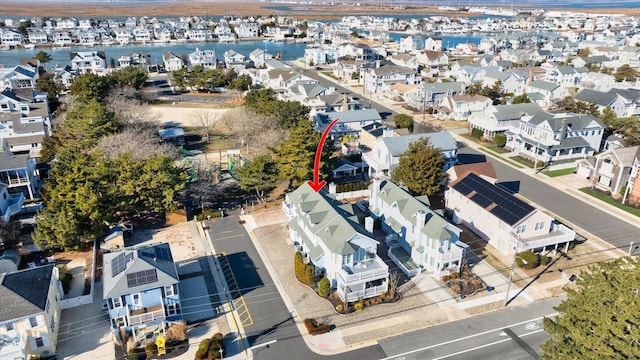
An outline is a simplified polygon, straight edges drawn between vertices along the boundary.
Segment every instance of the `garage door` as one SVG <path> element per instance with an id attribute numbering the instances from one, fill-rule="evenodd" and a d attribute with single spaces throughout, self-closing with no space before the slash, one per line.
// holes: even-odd
<path id="1" fill-rule="evenodd" d="M 577 168 L 577 174 L 585 178 L 588 178 L 590 174 L 590 170 L 591 170 L 590 166 L 583 164 L 579 164 Z"/>

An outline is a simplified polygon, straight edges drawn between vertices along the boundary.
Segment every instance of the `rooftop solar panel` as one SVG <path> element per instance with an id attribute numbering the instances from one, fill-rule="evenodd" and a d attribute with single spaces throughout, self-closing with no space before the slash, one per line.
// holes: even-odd
<path id="1" fill-rule="evenodd" d="M 111 265 L 112 277 L 114 277 L 120 273 L 125 270 L 126 266 L 125 254 L 126 253 L 122 252 L 112 259 Z"/>
<path id="2" fill-rule="evenodd" d="M 157 281 L 157 274 L 156 269 L 151 269 L 147 270 L 141 271 L 135 273 L 127 274 L 127 283 L 129 288 L 149 284 Z"/>

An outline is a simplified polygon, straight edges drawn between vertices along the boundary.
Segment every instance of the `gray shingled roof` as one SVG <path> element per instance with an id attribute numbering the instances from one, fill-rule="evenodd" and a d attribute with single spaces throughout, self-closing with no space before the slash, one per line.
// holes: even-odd
<path id="1" fill-rule="evenodd" d="M 364 121 L 375 121 L 377 122 L 382 120 L 379 113 L 376 109 L 364 109 L 360 110 L 346 111 L 341 111 L 321 113 L 315 115 L 321 120 L 323 124 L 327 124 L 337 118 L 339 123 L 361 122 Z"/>
<path id="2" fill-rule="evenodd" d="M 558 84 L 542 80 L 533 80 L 529 85 L 530 88 L 534 88 L 541 89 L 547 91 L 552 91 L 559 87 L 559 85 Z"/>
<path id="3" fill-rule="evenodd" d="M 575 95 L 575 100 L 580 101 L 591 103 L 602 106 L 608 106 L 614 101 L 616 97 L 616 93 L 606 92 L 602 92 L 594 90 L 588 89 L 583 89 Z"/>
<path id="4" fill-rule="evenodd" d="M 29 155 L 27 154 L 15 154 L 5 153 L 0 155 L 0 170 L 9 170 L 26 168 L 28 163 Z"/>
<path id="5" fill-rule="evenodd" d="M 548 122 L 551 128 L 555 133 L 561 130 L 563 122 L 566 122 L 568 128 L 573 131 L 589 128 L 589 126 L 595 122 L 598 127 L 603 128 L 605 127 L 604 123 L 599 119 L 591 115 L 585 114 L 565 113 L 559 114 L 555 114 L 540 112 L 534 115 L 529 121 L 530 123 L 538 125 L 545 121 Z"/>
<path id="6" fill-rule="evenodd" d="M 428 137 L 432 146 L 443 150 L 444 151 L 457 149 L 457 143 L 450 133 L 446 131 L 440 131 L 442 132 L 430 133 L 414 134 L 402 136 L 383 138 L 382 141 L 387 148 L 390 154 L 395 157 L 399 156 L 402 153 L 407 150 L 409 143 L 414 142 L 419 139 L 426 137 Z"/>
<path id="7" fill-rule="evenodd" d="M 104 254 L 103 293 L 103 299 L 111 298 L 128 294 L 175 284 L 179 282 L 176 268 L 171 255 L 169 244 L 162 243 L 136 248 L 126 248 L 120 251 Z M 127 274 L 129 274 L 152 269 L 156 269 L 157 273 L 157 281 L 133 287 L 129 287 L 127 281 Z M 115 257 L 123 252 L 132 258 L 125 265 L 125 270 L 117 274 L 113 275 L 112 270 L 112 263 Z M 156 258 L 156 248 L 167 250 L 169 255 L 169 260 Z"/>
<path id="8" fill-rule="evenodd" d="M 499 121 L 504 120 L 519 119 L 523 114 L 532 115 L 537 113 L 542 112 L 542 108 L 538 104 L 532 103 L 522 103 L 520 104 L 499 105 L 495 106 L 495 110 L 494 117 Z"/>
<path id="9" fill-rule="evenodd" d="M 635 159 L 640 157 L 640 146 L 635 146 L 631 147 L 627 147 L 610 150 L 618 159 L 623 166 L 632 166 Z"/>
<path id="10" fill-rule="evenodd" d="M 343 255 L 354 253 L 358 247 L 351 242 L 356 238 L 360 238 L 373 241 L 359 223 L 350 204 L 341 204 L 328 194 L 326 187 L 318 192 L 316 192 L 306 183 L 287 195 L 297 212 L 298 207 L 303 214 L 298 214 L 312 234 L 317 235 L 331 253 Z M 312 241 L 306 237 L 305 232 L 299 231 L 298 235 L 302 237 L 306 249 L 312 249 Z M 309 254 L 316 259 L 322 254 L 320 249 L 318 253 Z M 295 218 L 290 221 L 290 226 L 296 222 Z"/>
<path id="11" fill-rule="evenodd" d="M 0 274 L 0 314 L 0 322 L 11 320 L 41 313 L 45 310 L 48 293 L 54 265 L 48 265 L 4 274 Z"/>
<path id="12" fill-rule="evenodd" d="M 447 231 L 443 231 L 446 225 L 450 224 L 439 214 L 434 211 L 428 206 L 417 198 L 415 198 L 390 180 L 384 180 L 380 182 L 380 189 L 377 195 L 384 203 L 391 205 L 395 202 L 398 209 L 403 218 L 418 227 L 424 226 L 421 231 L 426 235 L 433 239 L 446 240 L 450 240 L 453 234 Z M 426 215 L 425 224 L 418 224 L 416 214 L 423 211 Z M 376 211 L 376 209 L 371 210 Z"/>

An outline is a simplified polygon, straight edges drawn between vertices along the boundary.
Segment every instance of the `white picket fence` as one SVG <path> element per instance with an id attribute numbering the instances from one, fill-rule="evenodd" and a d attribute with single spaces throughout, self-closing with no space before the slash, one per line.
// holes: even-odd
<path id="1" fill-rule="evenodd" d="M 350 199 L 362 197 L 370 197 L 370 190 L 366 189 L 362 190 L 352 191 L 346 192 L 336 193 L 335 196 L 337 200 Z"/>
<path id="2" fill-rule="evenodd" d="M 96 266 L 97 258 L 97 252 L 98 246 L 97 241 L 94 241 L 93 254 L 93 259 L 91 269 L 91 279 L 90 292 L 89 294 L 76 297 L 72 298 L 62 299 L 61 302 L 61 309 L 67 309 L 93 303 L 93 298 L 95 283 Z"/>

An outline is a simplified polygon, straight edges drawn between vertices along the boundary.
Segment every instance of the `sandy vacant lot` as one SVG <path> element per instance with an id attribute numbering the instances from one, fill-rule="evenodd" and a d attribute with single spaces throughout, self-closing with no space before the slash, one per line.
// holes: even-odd
<path id="1" fill-rule="evenodd" d="M 160 105 L 162 106 L 152 105 L 148 106 L 148 110 L 152 113 L 152 117 L 159 123 L 161 123 L 167 126 L 190 127 L 198 126 L 195 119 L 199 113 L 211 113 L 218 119 L 230 109 L 226 108 L 209 108 L 196 105 L 191 105 L 187 103 L 178 103 L 174 106 L 168 105 Z"/>

